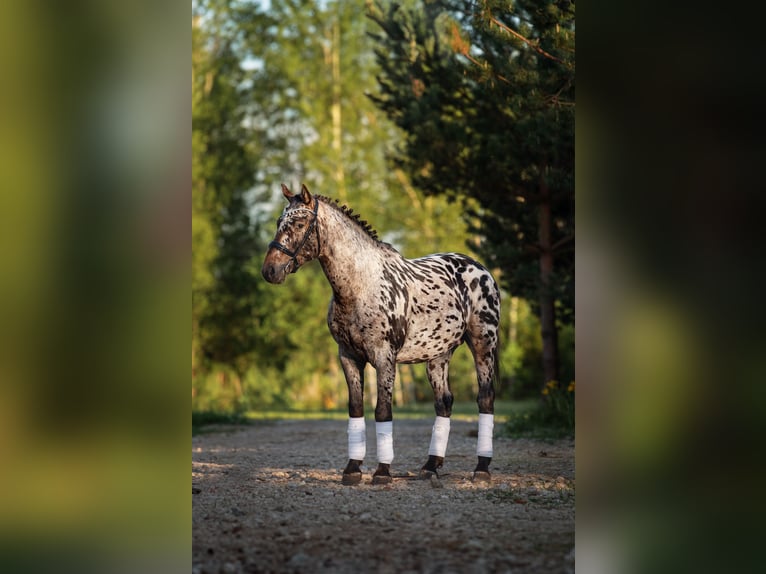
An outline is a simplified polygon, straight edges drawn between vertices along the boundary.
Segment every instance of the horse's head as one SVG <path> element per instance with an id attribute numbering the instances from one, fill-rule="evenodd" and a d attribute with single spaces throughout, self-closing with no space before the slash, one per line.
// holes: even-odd
<path id="1" fill-rule="evenodd" d="M 274 239 L 270 244 L 262 268 L 262 275 L 270 283 L 278 284 L 283 282 L 288 273 L 294 273 L 305 263 L 317 257 L 319 249 L 317 222 L 318 212 L 318 200 L 312 196 L 306 186 L 302 185 L 301 194 L 294 194 L 282 183 L 282 193 L 289 202 L 277 222 L 277 231 Z"/>

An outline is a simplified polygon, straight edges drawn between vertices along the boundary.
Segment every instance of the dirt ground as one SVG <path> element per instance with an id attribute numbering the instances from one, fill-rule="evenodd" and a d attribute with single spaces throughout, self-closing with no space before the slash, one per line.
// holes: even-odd
<path id="1" fill-rule="evenodd" d="M 495 438 L 491 484 L 474 484 L 469 480 L 474 466 L 477 422 L 453 420 L 445 463 L 438 481 L 417 480 L 417 472 L 427 458 L 432 420 L 394 420 L 393 484 L 373 487 L 370 477 L 376 466 L 374 422 L 367 420 L 367 454 L 362 485 L 342 486 L 340 480 L 347 456 L 346 422 L 334 420 L 285 420 L 230 428 L 192 438 L 193 573 L 319 572 L 446 573 L 543 573 L 574 572 L 575 488 L 574 441 Z"/>

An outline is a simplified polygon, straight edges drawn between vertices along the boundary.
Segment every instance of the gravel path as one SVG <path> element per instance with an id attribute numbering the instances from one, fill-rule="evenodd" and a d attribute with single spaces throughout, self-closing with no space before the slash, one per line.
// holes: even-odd
<path id="1" fill-rule="evenodd" d="M 393 484 L 373 487 L 370 479 L 375 467 L 374 421 L 367 420 L 367 458 L 362 485 L 350 487 L 339 484 L 346 461 L 346 422 L 340 421 L 285 420 L 232 428 L 192 437 L 193 537 L 193 573 L 318 572 L 348 573 L 361 571 L 389 573 L 424 572 L 442 573 L 505 572 L 521 573 L 574 572 L 574 443 L 570 440 L 553 441 L 495 438 L 491 485 L 474 484 L 469 480 L 476 461 L 476 422 L 453 420 L 446 460 L 439 480 L 424 481 L 414 478 L 427 457 L 432 420 L 394 420 Z"/>

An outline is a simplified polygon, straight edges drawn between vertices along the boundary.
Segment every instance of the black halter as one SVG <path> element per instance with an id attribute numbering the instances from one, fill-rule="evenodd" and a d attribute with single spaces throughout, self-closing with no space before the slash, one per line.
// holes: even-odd
<path id="1" fill-rule="evenodd" d="M 290 272 L 293 273 L 297 271 L 298 267 L 297 256 L 303 247 L 316 226 L 318 214 L 318 209 L 319 201 L 315 198 L 315 205 L 313 211 L 313 217 L 302 239 L 295 250 L 291 250 L 276 241 L 271 241 L 269 244 L 269 248 L 275 248 L 291 257 L 292 268 Z"/>

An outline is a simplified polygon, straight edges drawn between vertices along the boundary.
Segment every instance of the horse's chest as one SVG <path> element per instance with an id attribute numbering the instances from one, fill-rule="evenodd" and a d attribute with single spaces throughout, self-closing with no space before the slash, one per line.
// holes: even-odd
<path id="1" fill-rule="evenodd" d="M 354 350 L 361 350 L 363 341 L 365 329 L 356 322 L 347 314 L 338 313 L 333 310 L 332 304 L 328 318 L 328 323 L 329 329 L 333 337 L 338 344 Z"/>

